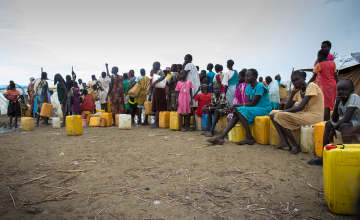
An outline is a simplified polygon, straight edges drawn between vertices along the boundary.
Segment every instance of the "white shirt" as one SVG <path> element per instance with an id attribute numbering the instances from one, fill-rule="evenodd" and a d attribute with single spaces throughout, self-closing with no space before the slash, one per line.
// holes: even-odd
<path id="1" fill-rule="evenodd" d="M 228 82 L 231 77 L 233 76 L 234 72 L 234 70 L 228 70 L 228 71 L 223 73 L 224 75 L 224 76 L 221 83 L 222 83 L 223 86 L 228 86 Z"/>
<path id="2" fill-rule="evenodd" d="M 194 87 L 193 89 L 192 87 L 192 94 L 194 95 L 198 88 L 199 88 L 200 84 L 200 80 L 198 72 L 196 67 L 193 63 L 189 63 L 185 66 L 184 70 L 189 71 L 187 75 L 187 80 L 190 80 L 192 83 Z M 194 101 L 192 106 L 190 107 L 197 107 L 197 102 Z M 200 91 L 198 94 L 199 94 L 202 92 Z"/>

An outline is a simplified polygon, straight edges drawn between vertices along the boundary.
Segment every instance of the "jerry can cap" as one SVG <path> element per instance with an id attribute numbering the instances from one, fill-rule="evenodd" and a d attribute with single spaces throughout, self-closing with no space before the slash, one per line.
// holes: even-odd
<path id="1" fill-rule="evenodd" d="M 336 149 L 338 147 L 335 145 L 326 145 L 326 150 Z"/>

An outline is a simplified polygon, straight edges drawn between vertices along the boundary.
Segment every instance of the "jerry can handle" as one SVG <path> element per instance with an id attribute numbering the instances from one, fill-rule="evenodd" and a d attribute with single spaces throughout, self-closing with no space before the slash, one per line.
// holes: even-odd
<path id="1" fill-rule="evenodd" d="M 345 146 L 344 143 L 340 149 L 345 149 Z"/>

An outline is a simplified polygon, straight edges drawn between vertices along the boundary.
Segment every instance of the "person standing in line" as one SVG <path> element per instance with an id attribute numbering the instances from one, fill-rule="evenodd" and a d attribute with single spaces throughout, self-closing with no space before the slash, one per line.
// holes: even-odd
<path id="1" fill-rule="evenodd" d="M 50 95 L 49 89 L 47 81 L 48 80 L 46 72 L 42 72 L 41 77 L 41 81 L 36 85 L 35 86 L 37 97 L 36 95 L 37 103 L 37 113 L 38 111 L 37 118 L 37 127 L 39 126 L 40 116 L 40 114 L 43 103 L 47 103 L 51 104 Z M 43 117 L 45 118 L 44 120 L 46 125 L 50 125 L 48 122 L 49 118 L 47 117 Z"/>
<path id="2" fill-rule="evenodd" d="M 213 79 L 214 81 L 215 73 L 213 71 L 214 66 L 212 65 L 214 64 L 210 63 L 207 66 L 207 70 L 210 71 L 206 74 L 209 78 L 210 90 L 212 94 L 213 92 Z"/>
<path id="3" fill-rule="evenodd" d="M 246 83 L 245 80 L 245 74 L 247 71 L 247 69 L 245 68 L 241 70 L 238 75 L 238 80 L 239 84 L 237 87 L 234 95 L 233 104 L 229 107 L 227 111 L 229 112 L 228 117 L 228 121 L 230 121 L 233 116 L 233 112 L 231 111 L 230 110 L 243 105 L 247 103 L 246 88 L 248 85 L 247 81 Z"/>
<path id="4" fill-rule="evenodd" d="M 77 81 L 73 82 L 73 87 L 71 93 L 73 101 L 72 105 L 71 106 L 71 111 L 72 111 L 74 115 L 80 115 L 81 111 L 80 113 L 80 97 L 79 99 L 80 94 L 80 90 L 79 90 L 77 82 L 75 82 Z"/>
<path id="5" fill-rule="evenodd" d="M 175 90 L 178 80 L 179 76 L 179 72 L 177 72 L 178 69 L 176 64 L 173 64 L 171 67 L 171 75 L 169 83 L 169 92 L 168 99 L 170 110 L 171 111 L 177 111 L 176 104 L 177 94 Z"/>
<path id="6" fill-rule="evenodd" d="M 136 78 L 136 82 L 140 85 L 140 89 L 141 88 L 139 93 L 137 99 L 138 118 L 138 125 L 143 125 L 141 126 L 148 125 L 148 115 L 145 115 L 144 122 L 143 124 L 142 121 L 142 109 L 144 109 L 144 104 L 146 100 L 147 96 L 148 93 L 147 88 L 150 83 L 151 79 L 150 78 L 146 76 L 146 72 L 145 69 L 141 69 L 140 72 L 141 75 L 140 76 Z"/>
<path id="7" fill-rule="evenodd" d="M 124 98 L 126 110 L 126 114 L 129 114 L 130 110 L 130 106 L 129 101 L 130 96 L 128 95 L 127 94 L 128 91 L 130 86 L 130 79 L 127 73 L 125 73 L 123 74 L 123 78 L 124 94 Z"/>
<path id="8" fill-rule="evenodd" d="M 106 99 L 108 101 L 109 99 L 110 103 L 111 111 L 114 123 L 113 124 L 114 127 L 115 123 L 115 115 L 118 114 L 125 114 L 126 110 L 124 100 L 124 91 L 123 76 L 119 75 L 118 74 L 118 67 L 114 66 L 111 71 L 113 75 L 112 74 L 109 90 L 109 92 Z M 107 72 L 109 72 L 108 69 L 107 67 Z"/>
<path id="9" fill-rule="evenodd" d="M 131 117 L 131 121 L 134 125 L 135 123 L 134 119 L 137 111 L 137 97 L 129 97 L 129 101 L 128 99 L 130 110 Z M 130 83 L 130 87 L 129 85 L 128 92 L 136 83 L 136 79 L 135 75 L 134 70 L 130 70 L 129 73 Z"/>
<path id="10" fill-rule="evenodd" d="M 28 86 L 28 91 L 29 99 L 31 107 L 31 117 L 33 117 L 33 113 L 35 98 L 36 94 L 34 89 L 34 85 L 35 79 L 36 78 L 32 77 L 30 78 L 30 82 Z"/>
<path id="11" fill-rule="evenodd" d="M 238 85 L 238 72 L 235 70 L 233 70 L 234 61 L 230 59 L 230 60 L 227 61 L 227 66 L 228 70 L 225 74 L 224 72 L 224 78 L 223 82 L 222 82 L 225 87 L 225 93 L 227 97 L 227 100 L 230 107 L 233 103 L 233 101 L 237 85 Z"/>
<path id="12" fill-rule="evenodd" d="M 68 92 L 65 85 L 65 81 L 62 76 L 59 73 L 54 76 L 54 85 L 58 84 L 57 85 L 57 91 L 58 99 L 61 105 L 61 109 L 63 114 L 63 122 L 61 126 L 64 127 L 65 127 L 66 123 L 66 110 L 67 92 Z"/>
<path id="13" fill-rule="evenodd" d="M 153 75 L 159 75 L 160 77 L 156 81 L 152 81 L 150 92 L 148 100 L 150 102 L 152 98 L 152 112 L 155 112 L 155 122 L 153 126 L 150 128 L 159 128 L 159 112 L 162 111 L 167 111 L 166 93 L 165 88 L 155 88 L 156 84 L 160 82 L 166 78 L 165 74 L 163 72 L 160 68 L 160 62 L 154 62 L 153 65 Z"/>
<path id="14" fill-rule="evenodd" d="M 191 81 L 186 79 L 187 72 L 185 70 L 181 70 L 180 73 L 180 79 L 181 79 L 177 84 L 175 90 L 177 93 L 177 113 L 179 114 L 179 118 L 181 130 L 183 132 L 189 131 L 190 129 L 190 120 L 191 110 L 190 106 L 193 102 L 193 95 L 192 90 L 193 86 Z"/>
<path id="15" fill-rule="evenodd" d="M 67 91 L 67 96 L 66 113 L 67 117 L 68 115 L 72 115 L 71 108 L 72 101 L 71 96 L 71 89 L 73 86 L 73 80 L 72 80 L 70 75 L 66 75 L 66 80 L 65 84 Z"/>
<path id="16" fill-rule="evenodd" d="M 225 88 L 222 83 L 224 76 L 223 71 L 222 73 L 223 69 L 223 66 L 219 64 L 216 64 L 215 66 L 215 70 L 216 74 L 213 81 L 213 85 L 216 84 L 220 84 L 221 86 L 221 93 L 225 93 Z"/>
<path id="17" fill-rule="evenodd" d="M 326 121 L 330 120 L 330 108 L 333 108 L 336 98 L 336 88 L 338 80 L 336 65 L 333 61 L 328 61 L 327 59 L 328 55 L 328 51 L 323 49 L 321 49 L 318 53 L 318 58 L 319 62 L 314 69 L 312 78 L 309 81 L 309 83 L 313 82 L 316 78 L 318 75 L 319 77 L 320 83 L 319 81 L 320 86 L 319 86 L 324 96 L 324 121 Z"/>
<path id="18" fill-rule="evenodd" d="M 10 118 L 10 129 L 12 129 L 12 120 L 14 116 L 15 118 L 15 129 L 18 127 L 17 122 L 19 116 L 21 116 L 21 111 L 20 106 L 18 101 L 20 94 L 21 93 L 17 90 L 16 89 L 14 81 L 10 81 L 10 83 L 8 87 L 8 89 L 5 93 L 5 98 L 9 100 L 8 110 L 7 113 Z"/>
<path id="19" fill-rule="evenodd" d="M 200 86 L 200 80 L 198 72 L 196 66 L 192 63 L 193 57 L 192 59 L 192 55 L 188 54 L 184 57 L 184 62 L 183 67 L 184 65 L 184 69 L 187 73 L 187 77 L 186 80 L 190 80 L 192 82 L 193 86 L 193 88 L 191 88 L 193 95 L 196 92 L 194 88 L 198 89 Z M 195 118 L 195 112 L 197 109 L 198 103 L 196 102 L 192 102 L 191 106 L 193 113 L 192 112 L 193 120 L 193 125 L 192 130 L 195 130 L 196 128 L 196 120 L 194 120 Z"/>
<path id="20" fill-rule="evenodd" d="M 270 100 L 272 107 L 273 110 L 278 110 L 280 107 L 280 99 L 279 86 L 281 86 L 285 87 L 280 82 L 276 80 L 271 80 L 273 79 L 269 76 L 268 75 L 265 79 L 268 85 Z"/>
<path id="21" fill-rule="evenodd" d="M 110 80 L 110 75 L 105 72 L 103 72 L 101 73 L 102 77 L 98 80 L 101 88 L 100 89 L 100 100 L 101 108 L 103 111 L 104 109 L 106 113 L 107 112 L 111 109 L 108 109 L 108 101 L 106 101 L 106 98 L 109 90 Z M 108 64 L 107 63 L 105 64 L 106 68 L 108 68 Z"/>

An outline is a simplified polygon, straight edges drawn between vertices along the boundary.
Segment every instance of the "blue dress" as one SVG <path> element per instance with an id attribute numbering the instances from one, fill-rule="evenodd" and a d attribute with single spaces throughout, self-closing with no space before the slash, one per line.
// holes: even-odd
<path id="1" fill-rule="evenodd" d="M 269 91 L 265 86 L 263 83 L 257 83 L 257 84 L 253 90 L 250 84 L 246 87 L 246 95 L 250 95 L 250 101 L 252 101 L 253 97 L 256 95 L 261 95 L 261 97 L 259 101 L 256 105 L 257 106 L 249 107 L 243 106 L 237 107 L 237 110 L 245 117 L 248 122 L 249 125 L 252 125 L 255 119 L 255 117 L 259 116 L 263 116 L 267 115 L 267 117 L 272 110 L 272 108 L 269 96 Z M 266 91 L 266 93 L 263 92 Z"/>

